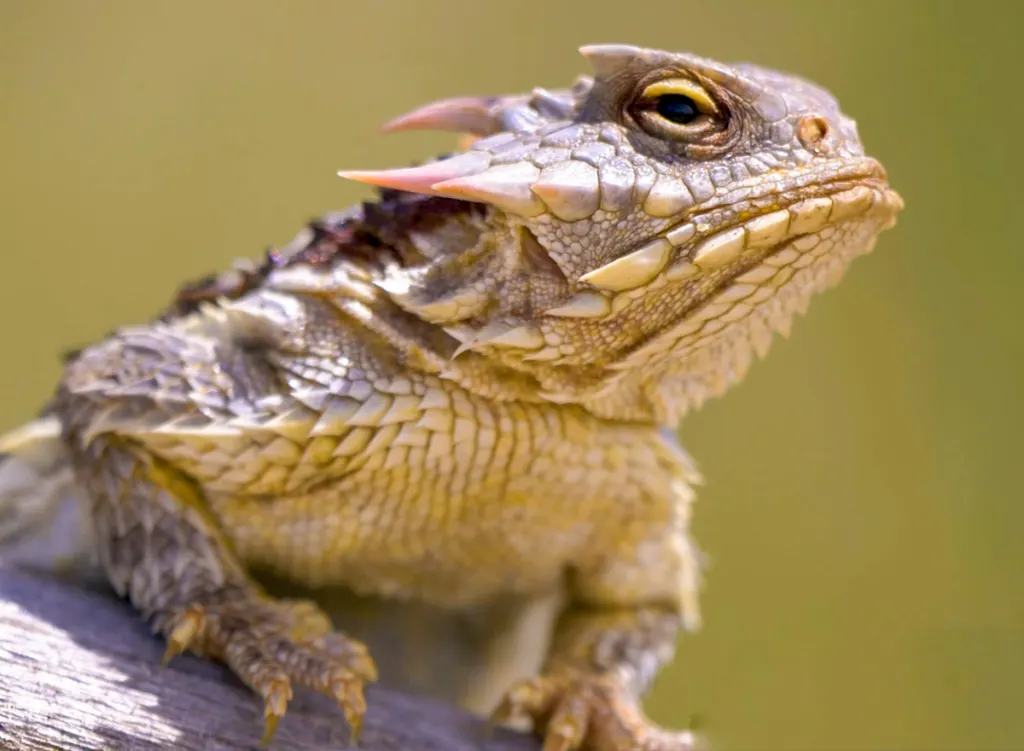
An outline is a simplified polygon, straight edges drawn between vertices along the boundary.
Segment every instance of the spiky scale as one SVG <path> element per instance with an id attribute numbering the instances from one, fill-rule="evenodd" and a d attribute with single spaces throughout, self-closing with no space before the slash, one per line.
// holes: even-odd
<path id="1" fill-rule="evenodd" d="M 621 291 L 636 288 L 653 280 L 664 267 L 668 260 L 672 245 L 666 240 L 660 238 L 636 250 L 582 276 L 579 281 L 613 291 Z"/>

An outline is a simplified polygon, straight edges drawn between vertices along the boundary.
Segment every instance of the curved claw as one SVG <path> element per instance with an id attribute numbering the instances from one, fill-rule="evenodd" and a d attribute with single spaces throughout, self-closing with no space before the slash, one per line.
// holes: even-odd
<path id="1" fill-rule="evenodd" d="M 201 607 L 195 606 L 183 610 L 176 623 L 167 637 L 167 646 L 161 663 L 165 668 L 173 658 L 183 653 L 196 639 L 202 632 L 205 625 L 205 614 Z"/>
<path id="2" fill-rule="evenodd" d="M 292 691 L 290 683 L 286 680 L 278 679 L 272 681 L 263 692 L 264 704 L 265 732 L 260 742 L 262 746 L 267 746 L 272 738 L 286 710 L 288 702 L 292 697 Z"/>
<path id="3" fill-rule="evenodd" d="M 331 692 L 349 724 L 352 744 L 357 743 L 361 734 L 365 715 L 367 710 L 367 706 L 361 681 L 353 677 L 345 677 L 334 682 Z"/>
<path id="4" fill-rule="evenodd" d="M 485 136 L 499 132 L 500 124 L 490 108 L 499 99 L 492 97 L 456 97 L 437 101 L 423 106 L 389 121 L 382 126 L 382 131 L 389 133 L 414 130 L 435 130 L 450 131 Z"/>

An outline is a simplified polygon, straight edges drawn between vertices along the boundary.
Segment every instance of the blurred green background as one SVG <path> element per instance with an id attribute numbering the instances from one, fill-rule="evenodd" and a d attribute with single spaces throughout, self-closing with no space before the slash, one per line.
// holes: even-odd
<path id="1" fill-rule="evenodd" d="M 648 703 L 654 718 L 677 726 L 698 713 L 716 749 L 1024 749 L 1024 506 L 1021 489 L 1024 361 L 1020 250 L 1024 4 L 845 0 L 502 2 L 267 0 L 208 1 L 0 0 L 0 428 L 25 420 L 47 398 L 59 372 L 58 352 L 155 313 L 178 284 L 289 238 L 309 216 L 356 201 L 368 192 L 333 176 L 337 168 L 398 166 L 448 148 L 453 139 L 437 133 L 378 137 L 377 123 L 435 97 L 565 85 L 586 68 L 574 49 L 585 42 L 624 42 L 692 51 L 725 60 L 746 60 L 802 73 L 832 89 L 859 124 L 869 151 L 883 160 L 908 206 L 898 226 L 824 298 L 729 397 L 705 408 L 684 425 L 684 440 L 709 479 L 697 511 L 697 536 L 711 557 L 703 633 L 687 639 Z"/>

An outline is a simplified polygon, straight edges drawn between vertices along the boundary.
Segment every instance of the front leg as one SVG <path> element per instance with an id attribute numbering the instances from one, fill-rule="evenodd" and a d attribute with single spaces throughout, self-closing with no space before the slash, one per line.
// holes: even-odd
<path id="1" fill-rule="evenodd" d="M 100 558 L 114 588 L 137 608 L 168 641 L 164 663 L 186 650 L 221 661 L 264 699 L 265 743 L 270 739 L 285 711 L 296 684 L 334 697 L 349 722 L 353 738 L 358 738 L 366 708 L 364 684 L 376 679 L 376 668 L 363 644 L 333 630 L 330 619 L 311 601 L 270 598 L 243 570 L 194 483 L 164 462 L 125 441 L 107 437 L 96 439 L 76 456 L 77 474 L 89 492 Z"/>
<path id="2" fill-rule="evenodd" d="M 625 533 L 605 538 L 607 552 L 598 565 L 575 572 L 571 600 L 557 627 L 551 651 L 541 676 L 515 685 L 495 712 L 496 721 L 528 719 L 545 739 L 543 751 L 689 751 L 695 747 L 694 733 L 668 731 L 652 725 L 641 710 L 641 699 L 662 667 L 672 660 L 679 631 L 698 628 L 699 618 L 696 601 L 698 563 L 696 550 L 689 540 L 687 526 L 692 492 L 679 478 L 670 484 L 672 518 L 667 527 L 651 524 L 655 538 L 625 541 Z"/>
<path id="3" fill-rule="evenodd" d="M 249 575 L 232 529 L 210 504 L 209 484 L 190 470 L 199 470 L 241 496 L 246 488 L 231 479 L 229 470 L 258 468 L 258 482 L 283 475 L 283 468 L 261 460 L 269 453 L 255 434 L 225 430 L 228 417 L 211 418 L 195 405 L 254 402 L 261 384 L 274 382 L 254 356 L 241 367 L 236 361 L 246 353 L 231 350 L 230 342 L 208 338 L 195 330 L 205 321 L 196 319 L 192 328 L 131 329 L 82 353 L 69 367 L 56 401 L 76 480 L 87 497 L 97 555 L 111 583 L 168 641 L 165 662 L 186 650 L 223 662 L 264 700 L 265 740 L 270 739 L 297 685 L 334 697 L 357 737 L 365 714 L 364 684 L 376 679 L 377 670 L 364 645 L 334 630 L 329 617 L 310 601 L 271 598 Z M 162 453 L 151 444 L 162 436 Z"/>

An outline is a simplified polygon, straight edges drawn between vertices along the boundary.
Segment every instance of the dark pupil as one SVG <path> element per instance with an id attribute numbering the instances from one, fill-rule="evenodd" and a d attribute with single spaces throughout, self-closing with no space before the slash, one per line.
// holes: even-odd
<path id="1" fill-rule="evenodd" d="M 697 106 L 691 98 L 680 94 L 666 94 L 658 97 L 656 109 L 659 115 L 674 123 L 684 125 L 690 123 L 698 117 L 699 113 Z"/>

